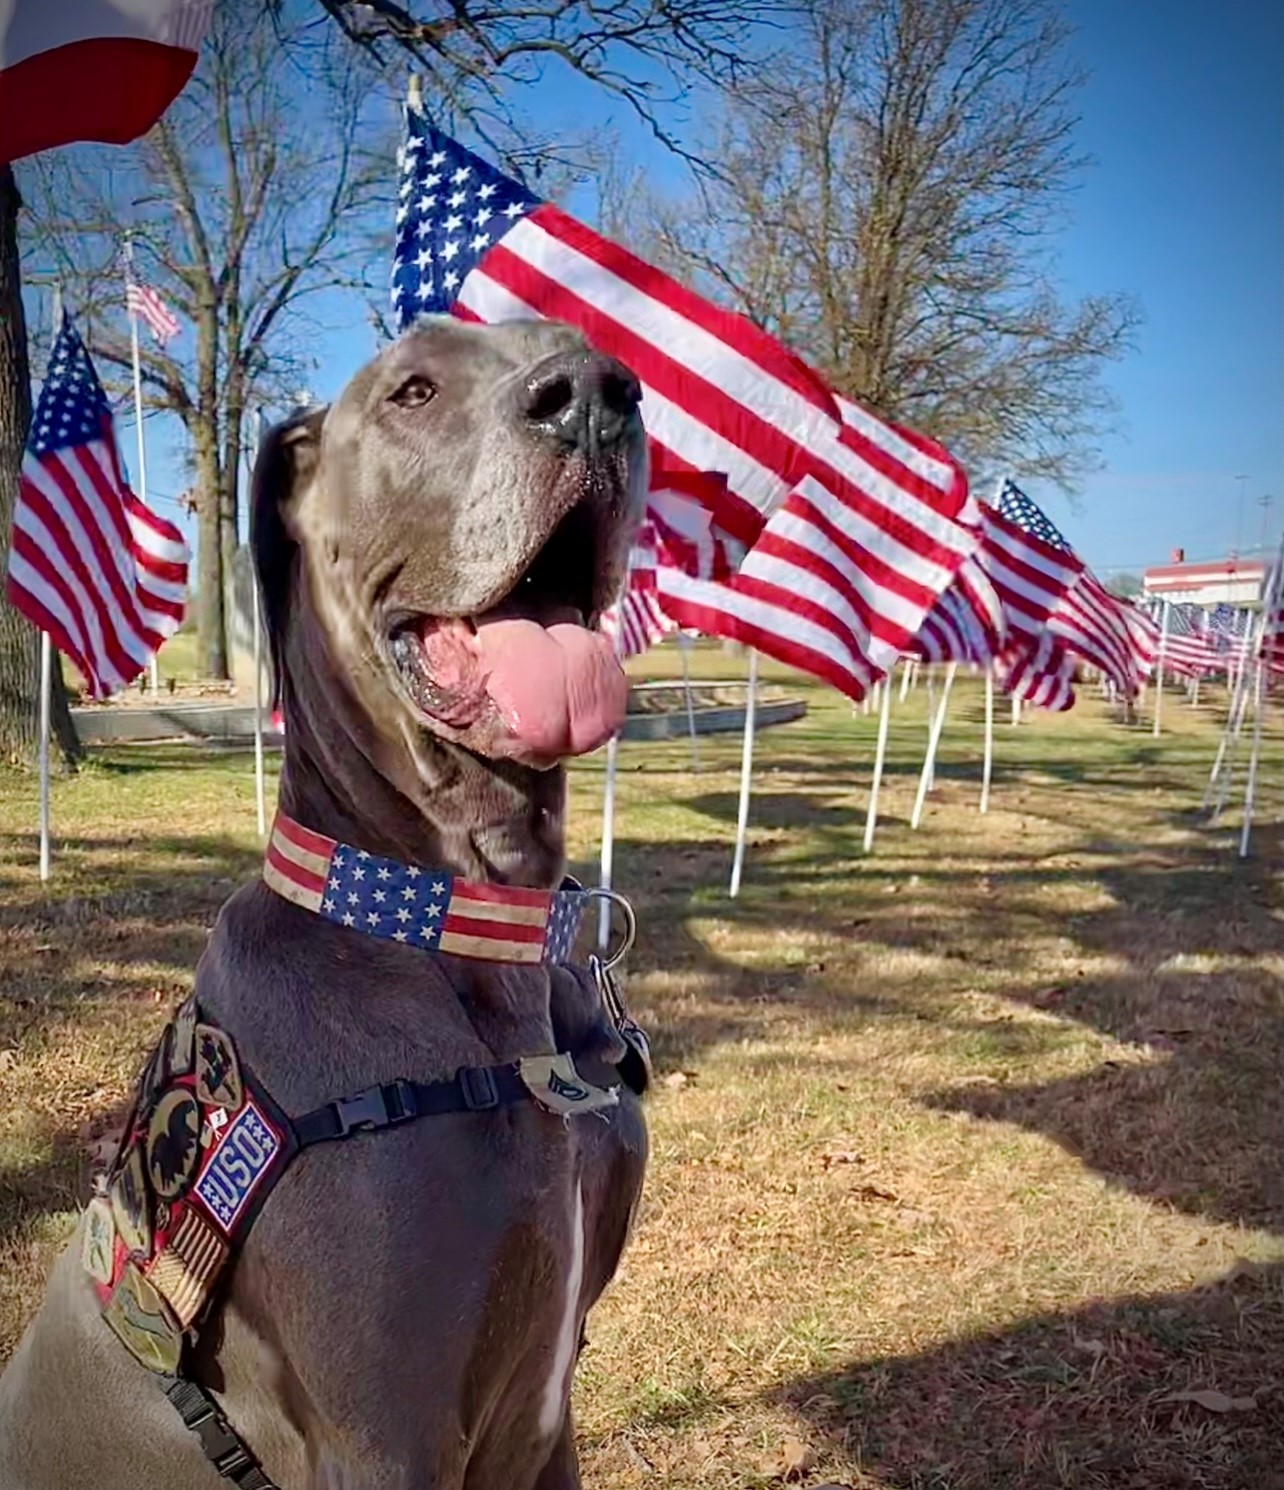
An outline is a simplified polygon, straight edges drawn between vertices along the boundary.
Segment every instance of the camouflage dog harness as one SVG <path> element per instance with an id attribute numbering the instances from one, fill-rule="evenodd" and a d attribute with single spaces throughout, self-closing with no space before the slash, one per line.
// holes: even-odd
<path id="1" fill-rule="evenodd" d="M 596 1085 L 581 1076 L 570 1053 L 532 1057 L 501 1065 L 461 1068 L 451 1080 L 427 1083 L 397 1078 L 292 1118 L 283 1112 L 239 1056 L 230 1034 L 206 1020 L 193 996 L 179 1008 L 144 1068 L 116 1158 L 89 1203 L 83 1237 L 83 1262 L 95 1289 L 105 1321 L 135 1358 L 161 1378 L 167 1394 L 219 1473 L 242 1490 L 274 1490 L 267 1476 L 206 1389 L 183 1372 L 184 1354 L 213 1307 L 218 1280 L 292 1159 L 308 1147 L 442 1113 L 481 1113 L 529 1101 L 560 1117 L 603 1111 L 619 1102 L 619 1085 Z M 631 1089 L 642 1092 L 650 1075 L 646 1038 L 626 1015 L 606 968 L 595 958 L 590 962 L 607 1013 L 623 1036 L 629 1053 L 615 1073 Z"/>

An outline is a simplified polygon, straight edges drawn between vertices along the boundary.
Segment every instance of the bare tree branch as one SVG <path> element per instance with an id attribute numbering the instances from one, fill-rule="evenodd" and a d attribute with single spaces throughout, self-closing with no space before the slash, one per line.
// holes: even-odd
<path id="1" fill-rule="evenodd" d="M 1094 463 L 1096 438 L 1113 413 L 1101 370 L 1129 346 L 1139 318 L 1128 297 L 1104 294 L 1066 305 L 1054 290 L 1052 236 L 1064 219 L 1067 197 L 1086 163 L 1076 152 L 1074 100 L 1080 77 L 1066 59 L 1066 30 L 1051 0 L 802 0 L 803 22 L 789 56 L 731 88 L 715 130 L 722 178 L 697 182 L 691 200 L 652 209 L 665 262 L 789 341 L 827 372 L 841 391 L 941 438 L 980 475 L 999 468 L 1072 485 Z"/>

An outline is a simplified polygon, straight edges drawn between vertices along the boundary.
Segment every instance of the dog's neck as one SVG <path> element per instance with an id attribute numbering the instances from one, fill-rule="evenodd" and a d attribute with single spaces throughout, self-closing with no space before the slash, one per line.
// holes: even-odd
<path id="1" fill-rule="evenodd" d="M 338 700 L 336 678 L 313 672 L 302 686 L 288 682 L 284 690 L 285 752 L 279 798 L 281 808 L 307 828 L 402 862 L 438 867 L 469 879 L 537 888 L 555 888 L 564 873 L 565 772 L 560 766 L 544 771 L 484 759 L 408 724 L 400 741 L 388 740 L 349 699 Z"/>

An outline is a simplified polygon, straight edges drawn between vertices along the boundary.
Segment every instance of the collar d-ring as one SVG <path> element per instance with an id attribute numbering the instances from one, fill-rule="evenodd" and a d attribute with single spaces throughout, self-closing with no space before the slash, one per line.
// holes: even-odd
<path id="1" fill-rule="evenodd" d="M 617 950 L 602 959 L 603 970 L 609 973 L 622 961 L 636 941 L 637 926 L 636 915 L 628 899 L 618 892 L 601 886 L 585 891 L 587 900 L 602 899 L 619 908 L 624 920 L 623 940 Z"/>

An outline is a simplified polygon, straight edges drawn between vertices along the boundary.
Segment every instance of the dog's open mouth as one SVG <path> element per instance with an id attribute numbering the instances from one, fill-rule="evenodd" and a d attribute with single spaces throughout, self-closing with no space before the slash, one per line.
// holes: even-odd
<path id="1" fill-rule="evenodd" d="M 454 619 L 414 615 L 396 620 L 388 636 L 393 664 L 415 705 L 431 725 L 442 727 L 482 754 L 546 764 L 595 749 L 619 729 L 626 712 L 628 685 L 609 641 L 596 629 L 596 542 L 592 523 L 580 507 L 566 515 L 508 597 L 482 614 Z"/>

